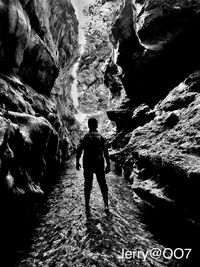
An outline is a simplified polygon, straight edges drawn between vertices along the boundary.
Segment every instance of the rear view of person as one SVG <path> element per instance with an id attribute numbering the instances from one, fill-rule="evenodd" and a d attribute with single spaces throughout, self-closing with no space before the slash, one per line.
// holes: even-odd
<path id="1" fill-rule="evenodd" d="M 94 118 L 90 118 L 88 121 L 88 125 L 89 131 L 80 141 L 80 143 L 77 149 L 76 160 L 76 169 L 79 170 L 81 166 L 79 162 L 82 152 L 84 152 L 83 157 L 83 166 L 85 183 L 84 188 L 85 199 L 86 215 L 89 216 L 90 214 L 90 206 L 89 208 L 90 195 L 92 188 L 93 179 L 93 175 L 96 174 L 97 180 L 100 187 L 104 202 L 105 206 L 105 211 L 107 212 L 109 211 L 108 204 L 108 189 L 105 178 L 105 173 L 108 173 L 110 170 L 110 166 L 108 150 L 106 146 L 106 140 L 102 136 L 97 130 L 98 125 L 98 121 Z M 104 162 L 104 158 L 106 161 L 106 167 L 105 169 Z"/>

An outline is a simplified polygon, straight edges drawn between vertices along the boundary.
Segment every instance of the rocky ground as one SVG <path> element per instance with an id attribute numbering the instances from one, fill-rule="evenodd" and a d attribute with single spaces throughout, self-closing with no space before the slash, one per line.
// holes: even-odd
<path id="1" fill-rule="evenodd" d="M 165 248 L 157 242 L 142 222 L 141 214 L 134 202 L 132 196 L 132 192 L 129 186 L 122 177 L 116 175 L 113 172 L 107 175 L 107 179 L 109 191 L 110 214 L 106 215 L 103 209 L 103 202 L 99 188 L 95 179 L 91 199 L 91 210 L 92 216 L 87 220 L 85 216 L 83 188 L 84 181 L 82 173 L 75 170 L 75 165 L 73 160 L 68 163 L 68 168 L 62 176 L 61 180 L 54 187 L 46 202 L 45 207 L 40 217 L 37 227 L 34 231 L 29 250 L 21 251 L 21 262 L 16 266 L 43 266 L 47 267 L 52 266 L 114 266 L 140 266 L 177 266 L 174 261 L 161 258 L 152 258 L 149 254 L 145 260 L 141 256 L 129 259 L 120 260 L 122 249 L 133 251 L 149 251 L 154 248 L 163 249 Z"/>

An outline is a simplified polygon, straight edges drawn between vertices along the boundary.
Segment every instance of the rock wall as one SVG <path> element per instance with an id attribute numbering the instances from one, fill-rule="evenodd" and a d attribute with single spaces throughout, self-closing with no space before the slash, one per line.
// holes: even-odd
<path id="1" fill-rule="evenodd" d="M 123 4 L 123 0 L 116 0 L 112 1 L 97 1 L 89 6 L 85 11 L 89 19 L 85 27 L 85 37 L 86 39 L 83 53 L 80 60 L 78 74 L 78 90 L 80 94 L 79 100 L 80 102 L 79 107 L 82 112 L 87 113 L 94 113 L 100 111 L 109 109 L 110 105 L 110 97 L 111 99 L 110 90 L 113 95 L 118 92 L 119 94 L 122 88 L 121 81 L 112 79 L 112 73 L 113 70 L 117 76 L 118 70 L 113 68 L 117 66 L 113 62 L 114 45 L 111 41 L 110 34 L 113 24 L 118 17 Z M 107 69 L 110 60 L 110 70 Z"/>
<path id="2" fill-rule="evenodd" d="M 187 76 L 198 68 L 200 56 L 199 51 L 199 40 L 198 36 L 199 14 L 200 5 L 199 1 L 187 1 L 183 0 L 177 1 L 158 1 L 154 0 L 138 1 L 134 1 L 126 0 L 126 6 L 122 12 L 120 17 L 113 29 L 113 34 L 116 42 L 120 41 L 118 62 L 122 67 L 124 71 L 124 75 L 122 78 L 127 94 L 132 100 L 132 105 L 137 106 L 144 103 L 153 106 L 169 92 L 174 87 L 179 83 L 183 81 Z"/>
<path id="3" fill-rule="evenodd" d="M 125 95 L 124 89 L 121 81 L 119 77 L 121 73 L 121 68 L 117 66 L 115 61 L 116 59 L 117 48 L 112 39 L 111 32 L 112 27 L 119 15 L 124 3 L 123 0 L 106 1 L 98 0 L 88 3 L 84 9 L 84 19 L 85 23 L 84 34 L 85 38 L 81 38 L 81 55 L 80 59 L 77 63 L 77 72 L 73 90 L 75 89 L 74 94 L 77 98 L 75 99 L 77 111 L 75 111 L 76 117 L 84 126 L 82 129 L 87 131 L 87 121 L 90 116 L 95 116 L 99 123 L 98 130 L 108 138 L 115 130 L 115 124 L 108 119 L 106 112 L 109 109 L 114 108 L 120 104 Z"/>
<path id="4" fill-rule="evenodd" d="M 163 204 L 170 206 L 177 206 L 183 210 L 187 216 L 194 217 L 199 220 L 199 196 L 198 192 L 200 179 L 199 158 L 199 106 L 200 96 L 199 92 L 200 86 L 200 71 L 197 71 L 171 91 L 167 97 L 154 107 L 155 116 L 153 120 L 141 127 L 137 128 L 125 137 L 126 143 L 124 147 L 121 146 L 121 151 L 113 155 L 113 159 L 119 161 L 124 170 L 124 176 L 131 181 L 134 192 L 140 196 L 144 201 L 148 202 L 157 207 Z"/>
<path id="5" fill-rule="evenodd" d="M 135 197 L 139 195 L 139 201 L 160 209 L 168 207 L 181 209 L 186 218 L 195 218 L 195 222 L 200 220 L 199 208 L 199 179 L 200 175 L 199 164 L 199 134 L 200 64 L 198 33 L 199 27 L 199 11 L 200 5 L 199 1 L 157 1 L 153 0 L 139 1 L 128 1 L 113 29 L 114 42 L 119 42 L 119 53 L 118 62 L 123 70 L 122 80 L 129 99 L 121 108 L 108 113 L 109 118 L 118 124 L 118 133 L 111 146 L 116 150 L 111 157 L 121 165 L 123 172 L 123 176 L 131 182 Z"/>
<path id="6" fill-rule="evenodd" d="M 78 22 L 71 1 L 51 0 L 11 0 L 9 1 L 0 1 L 0 131 L 1 135 L 0 148 L 1 195 L 11 195 L 15 196 L 22 195 L 41 195 L 51 179 L 57 177 L 60 164 L 64 163 L 73 145 L 69 135 L 71 128 L 76 127 L 72 114 L 72 106 L 66 82 L 63 76 L 74 61 L 78 54 Z"/>

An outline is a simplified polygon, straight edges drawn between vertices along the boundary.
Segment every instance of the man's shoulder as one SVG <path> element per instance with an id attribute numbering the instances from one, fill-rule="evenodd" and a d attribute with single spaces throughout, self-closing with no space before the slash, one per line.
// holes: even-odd
<path id="1" fill-rule="evenodd" d="M 89 132 L 84 135 L 83 139 L 89 139 L 87 138 L 92 139 L 98 139 L 105 140 L 105 139 L 99 132 L 95 131 L 96 132 Z"/>
<path id="2" fill-rule="evenodd" d="M 83 140 L 89 137 L 90 135 L 90 133 L 88 131 L 82 138 Z"/>

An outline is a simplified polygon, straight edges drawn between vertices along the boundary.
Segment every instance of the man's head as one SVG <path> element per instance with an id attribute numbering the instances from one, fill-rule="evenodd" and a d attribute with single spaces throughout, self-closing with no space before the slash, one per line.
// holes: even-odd
<path id="1" fill-rule="evenodd" d="M 96 130 L 98 126 L 98 122 L 96 118 L 92 117 L 88 119 L 88 126 L 90 130 Z"/>

